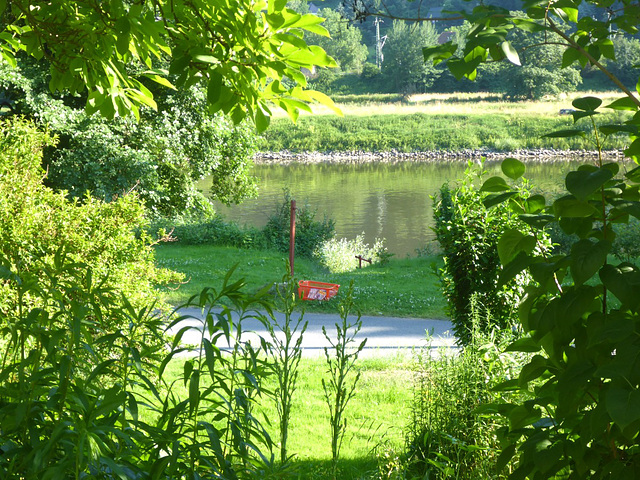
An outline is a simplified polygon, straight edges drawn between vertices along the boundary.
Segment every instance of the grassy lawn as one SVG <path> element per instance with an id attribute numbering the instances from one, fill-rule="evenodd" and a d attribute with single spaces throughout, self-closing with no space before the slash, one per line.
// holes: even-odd
<path id="1" fill-rule="evenodd" d="M 358 360 L 356 366 L 361 375 L 356 395 L 348 404 L 346 413 L 347 429 L 342 446 L 339 478 L 347 480 L 360 478 L 375 478 L 378 466 L 377 456 L 394 455 L 403 450 L 405 429 L 411 419 L 411 401 L 413 397 L 414 361 L 408 356 L 390 357 Z M 327 371 L 324 357 L 302 359 L 300 366 L 298 384 L 294 398 L 288 446 L 289 454 L 294 455 L 292 478 L 305 478 L 321 479 L 330 478 L 331 446 L 329 411 L 325 400 L 321 382 Z M 272 425 L 267 429 L 274 440 L 278 440 L 278 419 L 274 402 L 266 397 L 258 405 L 258 417 L 264 416 Z M 182 367 L 182 361 L 176 360 L 169 366 L 168 375 L 177 376 Z M 275 378 L 265 386 L 269 389 L 275 387 Z M 188 396 L 185 388 L 184 395 Z"/>
<path id="2" fill-rule="evenodd" d="M 295 259 L 295 278 L 340 284 L 342 288 L 347 288 L 352 279 L 354 283 L 354 300 L 363 315 L 382 315 L 438 319 L 445 318 L 445 300 L 441 293 L 438 279 L 432 272 L 432 265 L 441 265 L 441 257 L 428 257 L 393 259 L 384 266 L 374 265 L 343 274 L 331 274 L 310 260 Z M 170 303 L 179 304 L 208 286 L 218 287 L 229 269 L 237 265 L 232 279 L 244 278 L 250 291 L 256 291 L 266 285 L 281 281 L 285 272 L 286 256 L 280 252 L 204 245 L 192 246 L 182 246 L 176 243 L 156 246 L 157 264 L 185 274 L 186 283 L 175 289 L 163 289 Z M 341 294 L 326 302 L 306 302 L 307 311 L 334 311 Z"/>
<path id="3" fill-rule="evenodd" d="M 467 94 L 428 94 L 411 96 L 401 101 L 391 102 L 387 99 L 368 96 L 355 96 L 337 97 L 336 101 L 345 117 L 338 117 L 320 109 L 317 115 L 305 115 L 295 125 L 287 118 L 275 118 L 271 126 L 264 134 L 261 145 L 262 151 L 359 151 L 376 152 L 394 150 L 405 152 L 422 151 L 456 151 L 486 148 L 499 151 L 512 151 L 522 149 L 546 149 L 551 148 L 563 150 L 593 149 L 593 145 L 583 137 L 565 138 L 540 138 L 546 133 L 574 127 L 572 115 L 560 115 L 560 109 L 572 109 L 573 98 L 594 95 L 603 98 L 606 105 L 616 97 L 616 93 L 599 93 L 581 92 L 561 97 L 532 101 L 505 101 L 500 96 L 485 93 Z M 624 121 L 630 115 L 612 111 L 599 116 L 598 121 L 602 123 L 614 123 Z M 626 147 L 625 137 L 611 137 L 604 148 L 613 149 Z M 589 128 L 588 122 L 578 122 L 577 128 Z"/>

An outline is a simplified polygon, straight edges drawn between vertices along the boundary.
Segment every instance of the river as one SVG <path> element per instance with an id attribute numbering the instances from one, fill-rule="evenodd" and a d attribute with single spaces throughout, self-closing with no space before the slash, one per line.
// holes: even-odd
<path id="1" fill-rule="evenodd" d="M 463 176 L 467 164 L 463 161 L 423 162 L 406 161 L 394 163 L 326 164 L 255 165 L 253 173 L 259 180 L 259 196 L 232 207 L 217 204 L 218 212 L 242 225 L 264 226 L 268 217 L 283 200 L 283 189 L 288 189 L 299 206 L 306 203 L 317 212 L 317 219 L 325 215 L 334 219 L 337 237 L 351 239 L 363 232 L 367 243 L 372 244 L 376 238 L 384 238 L 386 248 L 397 256 L 416 255 L 416 249 L 422 248 L 435 237 L 431 229 L 433 220 L 431 196 L 435 195 L 443 183 L 448 182 L 452 185 Z M 527 176 L 535 190 L 550 193 L 560 191 L 564 176 L 569 170 L 576 167 L 578 162 L 527 162 Z M 484 164 L 491 175 L 500 173 L 499 162 Z M 205 179 L 198 186 L 206 193 L 210 187 L 210 182 Z"/>

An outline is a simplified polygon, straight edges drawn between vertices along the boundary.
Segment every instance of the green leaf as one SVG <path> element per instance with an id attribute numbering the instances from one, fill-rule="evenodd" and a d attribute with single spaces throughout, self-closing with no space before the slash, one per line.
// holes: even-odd
<path id="1" fill-rule="evenodd" d="M 629 179 L 632 182 L 636 183 L 640 183 L 640 167 L 636 167 L 625 174 L 625 177 Z"/>
<path id="2" fill-rule="evenodd" d="M 443 44 L 432 47 L 426 47 L 422 49 L 423 57 L 425 63 L 429 61 L 433 61 L 433 64 L 436 65 L 445 60 L 451 57 L 456 53 L 458 46 L 450 41 Z"/>
<path id="3" fill-rule="evenodd" d="M 504 175 L 513 180 L 516 180 L 524 175 L 526 169 L 524 163 L 514 158 L 506 158 L 501 164 L 501 169 Z"/>
<path id="4" fill-rule="evenodd" d="M 567 190 L 580 200 L 585 200 L 602 187 L 609 180 L 614 176 L 613 172 L 607 168 L 599 168 L 592 171 L 584 170 L 571 171 L 567 174 L 565 182 L 566 184 Z"/>
<path id="5" fill-rule="evenodd" d="M 621 110 L 636 111 L 639 107 L 637 103 L 632 99 L 628 97 L 623 97 L 616 100 L 611 103 L 605 107 L 616 110 Z"/>
<path id="6" fill-rule="evenodd" d="M 581 285 L 595 275 L 605 264 L 609 253 L 611 249 L 611 242 L 605 241 L 594 242 L 588 239 L 584 239 L 577 242 L 572 246 L 570 260 L 570 268 L 573 279 L 576 285 Z"/>
<path id="7" fill-rule="evenodd" d="M 542 138 L 568 138 L 573 137 L 580 136 L 584 137 L 586 135 L 584 131 L 575 129 L 565 129 L 567 130 L 562 130 L 550 133 L 542 136 Z"/>
<path id="8" fill-rule="evenodd" d="M 497 248 L 500 260 L 503 265 L 507 264 L 516 257 L 518 253 L 523 252 L 530 254 L 535 247 L 536 243 L 535 237 L 529 235 L 525 235 L 519 231 L 514 229 L 507 229 L 499 239 Z"/>
<path id="9" fill-rule="evenodd" d="M 192 414 L 198 407 L 200 399 L 200 375 L 198 370 L 193 370 L 190 377 L 189 386 L 189 409 Z"/>
<path id="10" fill-rule="evenodd" d="M 562 68 L 565 68 L 573 64 L 574 62 L 579 60 L 583 55 L 576 49 L 569 47 L 564 51 L 562 61 Z"/>
<path id="11" fill-rule="evenodd" d="M 515 191 L 511 191 L 503 193 L 496 193 L 490 194 L 485 197 L 482 202 L 485 207 L 489 208 L 502 203 L 514 196 L 515 196 L 519 193 Z"/>
<path id="12" fill-rule="evenodd" d="M 634 159 L 637 163 L 640 158 L 640 138 L 637 138 L 632 142 L 628 148 L 624 150 L 625 155 L 633 159 Z"/>
<path id="13" fill-rule="evenodd" d="M 520 405 L 511 410 L 508 416 L 511 431 L 517 430 L 521 428 L 529 426 L 541 418 L 541 414 L 538 409 L 528 405 Z"/>
<path id="14" fill-rule="evenodd" d="M 627 263 L 623 263 L 617 266 L 607 264 L 601 269 L 599 275 L 602 282 L 624 305 L 636 310 L 640 304 L 640 296 L 638 293 L 640 290 L 640 270 L 635 265 Z"/>
<path id="15" fill-rule="evenodd" d="M 555 220 L 554 216 L 550 214 L 522 214 L 517 217 L 521 220 L 532 227 L 538 229 L 542 229 L 551 222 Z"/>
<path id="16" fill-rule="evenodd" d="M 597 128 L 605 135 L 609 135 L 617 133 L 628 133 L 638 135 L 639 131 L 637 126 L 633 125 L 601 125 Z"/>
<path id="17" fill-rule="evenodd" d="M 553 208 L 554 212 L 557 217 L 570 217 L 568 218 L 577 217 L 579 218 L 584 217 L 590 217 L 598 213 L 597 209 L 587 202 L 570 197 L 563 197 L 553 202 Z"/>
<path id="18" fill-rule="evenodd" d="M 258 132 L 261 133 L 265 131 L 268 127 L 270 122 L 269 116 L 265 115 L 265 114 L 261 108 L 257 108 L 255 116 L 255 124 Z"/>
<path id="19" fill-rule="evenodd" d="M 640 391 L 629 385 L 624 388 L 617 386 L 612 386 L 608 391 L 605 397 L 607 412 L 615 423 L 622 429 L 639 420 L 640 420 Z"/>
<path id="20" fill-rule="evenodd" d="M 590 111 L 575 111 L 571 113 L 572 116 L 575 124 L 578 120 L 579 120 L 585 117 L 589 117 L 600 114 L 597 112 L 592 110 Z"/>
<path id="21" fill-rule="evenodd" d="M 538 342 L 534 339 L 530 337 L 523 337 L 513 342 L 506 347 L 505 351 L 510 352 L 521 352 L 534 353 L 540 351 L 541 348 Z"/>
<path id="22" fill-rule="evenodd" d="M 545 197 L 539 194 L 531 196 L 525 200 L 524 204 L 525 208 L 525 212 L 528 214 L 535 214 L 543 210 L 546 205 L 546 201 Z"/>
<path id="23" fill-rule="evenodd" d="M 483 184 L 480 191 L 489 192 L 502 192 L 511 189 L 506 182 L 502 177 L 494 176 L 487 179 Z"/>
<path id="24" fill-rule="evenodd" d="M 522 367 L 518 380 L 520 385 L 524 387 L 530 382 L 542 376 L 549 368 L 549 363 L 547 359 L 541 355 L 534 355 L 527 364 Z"/>
<path id="25" fill-rule="evenodd" d="M 588 111 L 595 111 L 602 104 L 602 100 L 600 98 L 589 96 L 575 99 L 572 103 L 573 107 L 579 110 Z"/>
<path id="26" fill-rule="evenodd" d="M 207 91 L 207 99 L 210 104 L 216 104 L 220 98 L 222 86 L 223 86 L 223 78 L 221 74 L 217 71 L 213 71 L 210 75 Z"/>
<path id="27" fill-rule="evenodd" d="M 509 41 L 503 41 L 500 46 L 502 51 L 507 59 L 512 63 L 518 66 L 522 65 L 521 64 L 518 53 L 511 44 Z"/>
<path id="28" fill-rule="evenodd" d="M 522 271 L 530 266 L 532 260 L 524 251 L 520 251 L 512 261 L 503 267 L 503 270 L 499 273 L 498 286 L 500 287 L 507 284 L 512 280 Z"/>

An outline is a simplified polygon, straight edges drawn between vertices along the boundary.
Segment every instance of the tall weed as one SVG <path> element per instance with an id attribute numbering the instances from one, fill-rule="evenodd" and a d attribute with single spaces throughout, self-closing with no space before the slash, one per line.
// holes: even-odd
<path id="1" fill-rule="evenodd" d="M 485 317 L 489 312 L 474 298 L 472 305 L 473 328 L 470 342 L 458 351 L 424 352 L 419 359 L 413 405 L 413 412 L 407 436 L 408 445 L 407 474 L 408 478 L 451 479 L 466 479 L 470 480 L 499 478 L 495 467 L 500 446 L 495 435 L 500 425 L 494 415 L 482 413 L 483 405 L 505 399 L 505 393 L 494 390 L 495 385 L 516 378 L 524 359 L 523 354 L 505 353 L 504 349 L 514 338 L 510 331 L 484 333 L 479 326 L 488 322 Z"/>

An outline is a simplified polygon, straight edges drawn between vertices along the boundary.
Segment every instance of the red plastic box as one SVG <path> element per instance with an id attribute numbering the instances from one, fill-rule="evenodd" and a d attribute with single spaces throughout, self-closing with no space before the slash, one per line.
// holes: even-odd
<path id="1" fill-rule="evenodd" d="M 298 292 L 301 299 L 304 300 L 328 300 L 337 294 L 339 289 L 340 285 L 336 284 L 304 280 L 299 282 L 299 288 Z"/>

